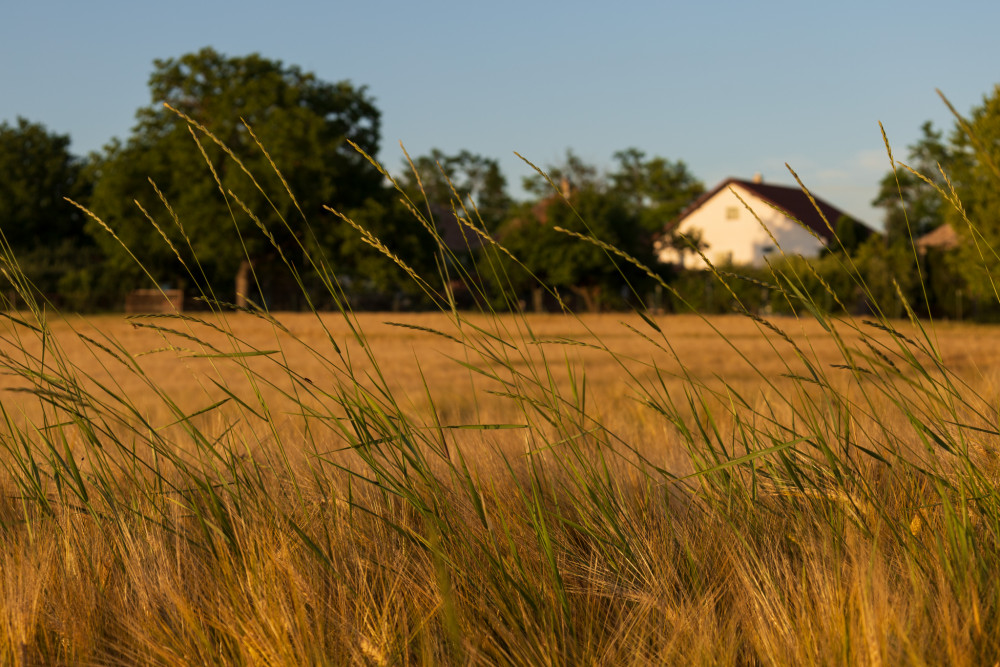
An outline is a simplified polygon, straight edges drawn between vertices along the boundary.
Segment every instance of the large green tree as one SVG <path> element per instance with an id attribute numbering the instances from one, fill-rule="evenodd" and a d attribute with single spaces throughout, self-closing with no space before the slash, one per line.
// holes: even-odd
<path id="1" fill-rule="evenodd" d="M 380 113 L 365 89 L 345 81 L 330 84 L 298 68 L 259 56 L 229 57 L 209 48 L 174 59 L 156 60 L 149 82 L 152 104 L 137 111 L 138 122 L 126 142 L 112 142 L 94 164 L 95 187 L 91 207 L 159 280 L 185 281 L 185 273 L 204 274 L 220 298 L 230 298 L 234 282 L 259 296 L 251 272 L 257 277 L 265 297 L 296 291 L 282 288 L 278 267 L 286 260 L 301 269 L 304 262 L 301 246 L 326 255 L 337 273 L 359 281 L 357 232 L 322 209 L 324 203 L 344 212 L 369 212 L 387 204 L 387 194 L 380 173 L 348 143 L 349 139 L 371 156 L 379 149 Z M 133 261 L 115 248 L 119 242 L 93 222 L 90 229 L 112 256 L 112 267 L 120 275 L 139 277 Z M 135 204 L 133 198 L 150 214 L 175 247 L 171 250 Z M 174 210 L 177 225 L 146 178 L 152 180 Z M 295 199 L 288 192 L 273 167 L 278 167 Z M 231 150 L 243 166 L 219 146 L 219 141 Z M 164 102 L 188 117 L 194 124 L 165 106 Z M 218 143 L 197 126 L 210 131 Z"/>
<path id="2" fill-rule="evenodd" d="M 77 243 L 85 237 L 82 213 L 66 202 L 64 197 L 79 198 L 85 194 L 87 187 L 81 176 L 82 161 L 69 152 L 70 136 L 50 132 L 42 125 L 18 117 L 16 125 L 0 124 L 0 203 L 0 231 L 15 252 L 32 251 L 40 247 L 51 247 L 66 241 Z"/>
<path id="3" fill-rule="evenodd" d="M 16 124 L 0 123 L 0 224 L 0 229 L 20 268 L 39 290 L 56 299 L 60 292 L 71 293 L 70 306 L 83 306 L 89 295 L 74 288 L 89 275 L 96 273 L 93 264 L 97 261 L 92 244 L 85 232 L 83 213 L 63 199 L 68 197 L 78 201 L 87 201 L 89 184 L 82 174 L 83 161 L 70 152 L 70 137 L 50 131 L 42 125 L 18 117 Z"/>

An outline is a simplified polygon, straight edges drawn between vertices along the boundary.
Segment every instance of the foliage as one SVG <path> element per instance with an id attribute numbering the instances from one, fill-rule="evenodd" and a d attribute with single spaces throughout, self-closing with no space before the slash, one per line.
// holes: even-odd
<path id="1" fill-rule="evenodd" d="M 404 191 L 414 202 L 427 205 L 435 218 L 451 213 L 453 201 L 459 214 L 463 214 L 463 206 L 473 218 L 476 211 L 486 229 L 496 229 L 507 216 L 513 202 L 507 191 L 506 179 L 501 170 L 497 160 L 463 150 L 453 155 L 448 155 L 435 148 L 429 155 L 419 156 L 405 166 L 401 181 Z"/>
<path id="2" fill-rule="evenodd" d="M 633 213 L 639 217 L 640 225 L 649 240 L 656 236 L 690 204 L 705 191 L 704 186 L 689 170 L 683 161 L 674 162 L 658 156 L 647 159 L 643 151 L 633 147 L 613 154 L 619 166 L 610 175 L 611 187 L 626 199 Z"/>
<path id="3" fill-rule="evenodd" d="M 586 310 L 594 312 L 607 302 L 618 302 L 629 297 L 629 280 L 634 281 L 639 275 L 630 265 L 617 260 L 606 250 L 596 245 L 583 243 L 575 235 L 591 237 L 636 257 L 648 265 L 652 264 L 652 249 L 642 231 L 638 215 L 631 210 L 625 197 L 596 178 L 596 169 L 569 154 L 566 165 L 549 170 L 551 177 L 577 174 L 570 191 L 549 195 L 537 201 L 524 204 L 517 209 L 508 225 L 501 232 L 502 242 L 537 280 L 556 290 L 572 292 L 580 298 Z"/>
<path id="4" fill-rule="evenodd" d="M 67 197 L 85 201 L 89 185 L 81 176 L 82 161 L 69 152 L 70 136 L 50 132 L 42 125 L 18 117 L 16 126 L 0 123 L 0 170 L 4 175 L 0 182 L 0 227 L 7 242 L 16 253 L 42 246 L 52 246 L 64 241 L 79 243 L 85 239 L 82 213 L 63 200 Z"/>
<path id="5" fill-rule="evenodd" d="M 884 238 L 873 237 L 859 247 L 852 260 L 860 275 L 860 283 L 867 285 L 864 309 L 869 310 L 875 307 L 884 308 L 884 315 L 893 318 L 901 318 L 906 315 L 901 297 L 906 298 L 911 307 L 923 305 L 914 298 L 915 294 L 914 290 L 918 285 L 918 276 L 915 257 L 912 249 L 900 244 L 889 244 Z"/>
<path id="6" fill-rule="evenodd" d="M 952 149 L 943 142 L 941 130 L 935 130 L 931 122 L 927 121 L 921 126 L 922 138 L 908 149 L 907 163 L 896 166 L 882 178 L 878 194 L 871 205 L 885 209 L 884 228 L 889 245 L 908 244 L 943 224 L 946 205 L 939 192 L 945 185 L 945 175 L 953 165 Z"/>
<path id="7" fill-rule="evenodd" d="M 605 181 L 596 166 L 588 163 L 571 150 L 567 150 L 564 159 L 560 164 L 548 166 L 544 171 L 544 175 L 537 172 L 522 179 L 522 186 L 524 190 L 534 196 L 536 200 L 545 200 L 553 195 L 553 183 L 567 192 L 573 189 L 582 190 L 594 188 L 603 190 L 606 186 Z"/>
<path id="8" fill-rule="evenodd" d="M 664 306 L 666 311 L 672 313 L 686 313 L 692 311 L 708 315 L 719 314 L 728 314 L 744 309 L 755 314 L 767 314 L 772 311 L 773 290 L 766 286 L 773 279 L 766 270 L 743 266 L 723 265 L 716 268 L 715 272 L 708 270 L 682 270 L 669 282 L 670 288 Z M 786 312 L 779 304 L 778 312 Z"/>
<path id="9" fill-rule="evenodd" d="M 340 223 L 335 233 L 328 236 L 329 244 L 335 244 L 336 251 L 329 254 L 331 265 L 344 274 L 340 279 L 345 292 L 355 307 L 365 310 L 396 310 L 402 308 L 428 307 L 429 303 L 408 274 L 395 264 L 386 262 L 381 252 L 372 246 L 348 224 Z M 387 201 L 370 197 L 363 205 L 348 212 L 352 221 L 381 241 L 411 267 L 422 275 L 433 274 L 439 270 L 438 261 L 440 250 L 424 226 L 399 199 Z M 324 287 L 320 284 L 317 296 L 324 307 L 334 308 L 336 302 L 324 297 Z"/>
<path id="10" fill-rule="evenodd" d="M 280 259 L 302 270 L 302 246 L 317 247 L 346 275 L 356 271 L 355 255 L 342 252 L 339 243 L 355 233 L 321 209 L 324 204 L 346 212 L 386 199 L 380 174 L 348 141 L 372 156 L 378 151 L 380 114 L 366 91 L 347 82 L 327 83 L 297 68 L 255 55 L 229 58 L 209 48 L 175 59 L 156 60 L 149 82 L 152 104 L 137 111 L 138 122 L 127 142 L 112 142 L 92 168 L 96 181 L 92 207 L 154 275 L 180 282 L 196 280 L 191 257 L 196 254 L 212 290 L 224 295 L 231 294 L 233 278 L 243 263 Z M 124 275 L 138 276 L 134 262 L 121 249 L 118 242 L 92 221 L 90 230 L 113 259 L 111 269 Z M 158 222 L 156 231 L 131 199 L 138 197 L 136 202 Z M 157 230 L 171 240 L 175 249 L 163 247 Z M 169 201 L 176 219 L 167 211 L 155 188 Z M 240 164 L 225 153 L 222 143 L 240 159 Z M 199 126 L 207 127 L 220 142 L 213 141 Z M 256 222 L 244 211 L 244 207 L 259 216 Z M 256 234 L 258 224 L 268 231 L 268 235 Z M 191 126 L 180 113 L 200 124 Z"/>
<path id="11" fill-rule="evenodd" d="M 563 163 L 525 179 L 524 188 L 537 197 L 518 208 L 501 233 L 503 242 L 521 261 L 533 279 L 511 267 L 509 275 L 521 275 L 520 285 L 531 285 L 535 279 L 555 289 L 575 293 L 589 312 L 607 306 L 620 307 L 643 295 L 654 283 L 646 273 L 635 268 L 632 263 L 598 246 L 579 243 L 579 236 L 591 237 L 650 267 L 658 265 L 653 254 L 656 240 L 671 219 L 704 190 L 703 186 L 688 171 L 683 162 L 674 163 L 659 157 L 648 159 L 639 149 L 631 148 L 615 154 L 619 169 L 606 175 L 569 150 Z M 537 286 L 534 292 L 534 308 L 542 307 Z M 657 271 L 665 276 L 668 269 L 658 266 Z"/>
<path id="12" fill-rule="evenodd" d="M 1000 172 L 1000 86 L 995 86 L 991 95 L 984 98 L 982 105 L 975 108 L 967 120 L 959 116 L 951 139 L 953 155 L 952 178 L 957 197 L 947 208 L 946 219 L 957 231 L 961 240 L 958 266 L 974 295 L 985 301 L 994 301 L 998 292 L 995 284 L 1000 264 L 997 254 L 1000 250 L 1000 194 L 996 185 Z"/>
<path id="13" fill-rule="evenodd" d="M 42 125 L 18 117 L 17 125 L 0 124 L 0 174 L 0 227 L 5 245 L 12 251 L 23 273 L 40 291 L 57 300 L 62 289 L 61 276 L 90 270 L 91 265 L 100 261 L 100 256 L 92 252 L 93 246 L 85 232 L 82 212 L 66 202 L 66 197 L 86 204 L 91 186 L 82 173 L 83 162 L 69 151 L 70 137 L 49 131 Z M 86 309 L 90 304 L 87 295 L 77 295 L 69 305 Z"/>

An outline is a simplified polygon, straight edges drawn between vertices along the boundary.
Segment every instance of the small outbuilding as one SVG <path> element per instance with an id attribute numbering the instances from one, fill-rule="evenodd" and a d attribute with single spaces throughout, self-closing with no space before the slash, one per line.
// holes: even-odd
<path id="1" fill-rule="evenodd" d="M 916 241 L 916 245 L 921 254 L 925 254 L 928 250 L 935 249 L 946 251 L 956 249 L 960 244 L 958 235 L 953 226 L 949 223 L 945 223 L 929 232 L 919 237 Z"/>

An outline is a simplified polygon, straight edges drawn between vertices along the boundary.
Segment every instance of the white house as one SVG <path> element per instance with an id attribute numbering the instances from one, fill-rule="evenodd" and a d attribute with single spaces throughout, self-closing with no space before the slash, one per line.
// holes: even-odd
<path id="1" fill-rule="evenodd" d="M 700 269 L 706 266 L 701 256 L 681 243 L 670 241 L 681 234 L 692 240 L 698 239 L 703 253 L 714 265 L 733 264 L 764 266 L 766 256 L 779 252 L 775 246 L 775 239 L 785 253 L 816 256 L 834 237 L 824 218 L 835 230 L 841 218 L 851 218 L 835 207 L 814 196 L 822 216 L 801 188 L 767 184 L 757 174 L 751 182 L 733 178 L 727 179 L 695 201 L 668 228 L 656 247 L 659 260 L 691 269 Z M 862 238 L 872 232 L 860 222 L 854 222 Z M 757 217 L 747 209 L 743 202 L 751 208 Z"/>

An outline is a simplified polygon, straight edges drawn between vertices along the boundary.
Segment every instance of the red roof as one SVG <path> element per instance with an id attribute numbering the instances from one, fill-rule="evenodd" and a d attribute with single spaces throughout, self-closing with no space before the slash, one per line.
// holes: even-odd
<path id="1" fill-rule="evenodd" d="M 833 239 L 833 234 L 817 210 L 816 205 L 835 230 L 838 221 L 842 216 L 853 219 L 853 217 L 814 195 L 816 207 L 801 188 L 728 178 L 710 191 L 706 192 L 685 209 L 669 227 L 674 227 L 722 190 L 738 185 L 779 209 L 787 215 L 803 224 L 812 230 L 821 238 L 828 242 Z M 856 222 L 867 228 L 864 223 Z"/>
<path id="2" fill-rule="evenodd" d="M 949 223 L 945 223 L 933 230 L 917 239 L 916 244 L 922 253 L 931 248 L 938 248 L 944 250 L 950 250 L 956 248 L 961 244 L 957 233 L 953 226 Z"/>

